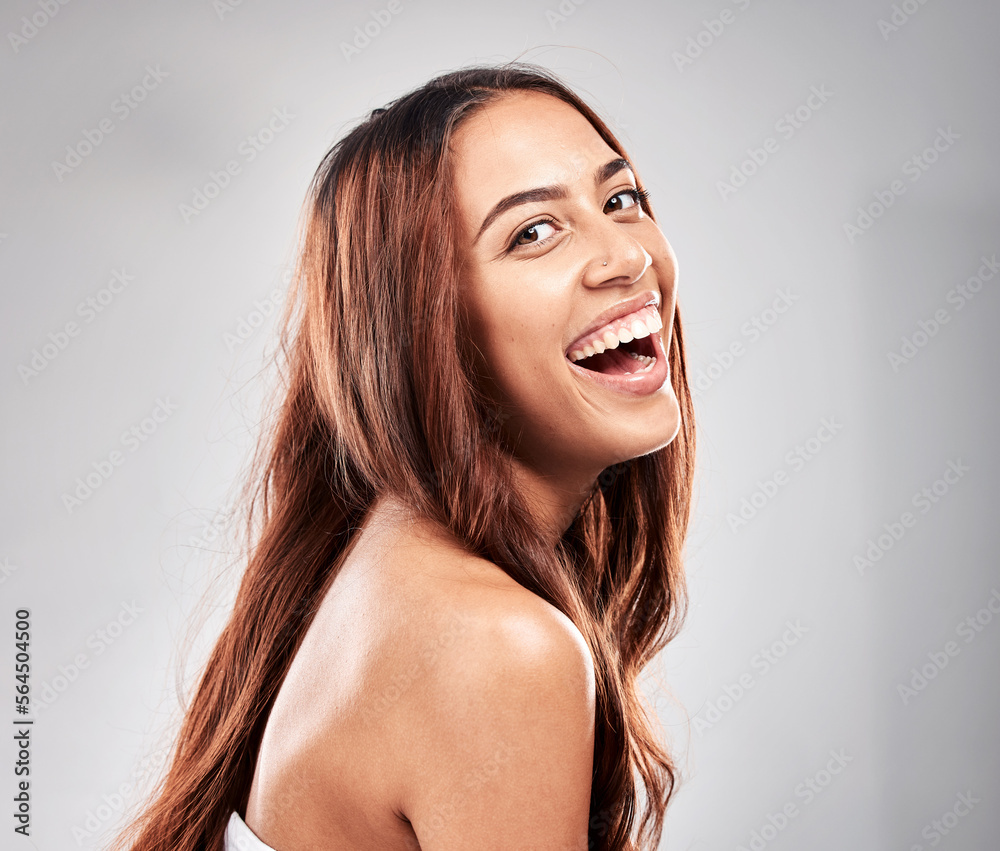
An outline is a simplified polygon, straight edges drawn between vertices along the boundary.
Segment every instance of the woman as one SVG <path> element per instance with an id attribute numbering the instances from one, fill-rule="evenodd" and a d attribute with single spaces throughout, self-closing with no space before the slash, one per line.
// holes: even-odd
<path id="1" fill-rule="evenodd" d="M 681 553 L 689 508 L 695 434 L 675 298 L 676 259 L 653 217 L 637 174 L 610 130 L 585 103 L 541 68 L 514 64 L 447 73 L 371 115 L 330 150 L 313 180 L 298 268 L 297 310 L 286 315 L 287 386 L 249 517 L 260 508 L 259 535 L 234 607 L 185 717 L 174 757 L 155 799 L 120 842 L 136 851 L 236 848 L 423 849 L 654 849 L 675 781 L 675 766 L 655 735 L 635 681 L 641 670 L 676 632 L 685 600 Z"/>

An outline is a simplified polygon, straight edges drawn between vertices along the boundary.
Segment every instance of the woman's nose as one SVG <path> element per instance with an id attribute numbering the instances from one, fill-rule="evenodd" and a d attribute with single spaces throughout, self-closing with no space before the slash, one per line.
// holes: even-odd
<path id="1" fill-rule="evenodd" d="M 589 256 L 584 274 L 584 283 L 588 286 L 621 285 L 626 286 L 635 282 L 642 276 L 652 263 L 652 258 L 642 245 L 620 224 L 608 221 L 601 234 L 587 240 Z"/>

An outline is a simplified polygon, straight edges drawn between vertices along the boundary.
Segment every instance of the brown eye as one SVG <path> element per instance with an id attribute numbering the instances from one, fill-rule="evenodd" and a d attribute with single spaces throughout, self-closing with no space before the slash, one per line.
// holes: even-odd
<path id="1" fill-rule="evenodd" d="M 639 203 L 639 195 L 637 190 L 633 189 L 629 189 L 618 193 L 610 198 L 605 207 L 606 211 L 615 212 L 623 210 L 636 205 Z M 623 199 L 627 199 L 627 203 Z"/>
<path id="2" fill-rule="evenodd" d="M 537 222 L 520 232 L 514 241 L 514 245 L 529 245 L 540 241 L 551 235 L 544 232 L 545 227 L 553 230 L 551 223 L 547 221 Z"/>

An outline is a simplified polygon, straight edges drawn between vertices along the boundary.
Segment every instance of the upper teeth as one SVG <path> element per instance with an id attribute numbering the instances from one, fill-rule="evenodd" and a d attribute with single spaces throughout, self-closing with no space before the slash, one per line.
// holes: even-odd
<path id="1" fill-rule="evenodd" d="M 569 354 L 570 360 L 577 361 L 619 346 L 619 344 L 646 337 L 662 329 L 662 321 L 656 306 L 648 306 L 635 313 L 615 321 L 592 333 L 582 344 L 578 344 Z"/>

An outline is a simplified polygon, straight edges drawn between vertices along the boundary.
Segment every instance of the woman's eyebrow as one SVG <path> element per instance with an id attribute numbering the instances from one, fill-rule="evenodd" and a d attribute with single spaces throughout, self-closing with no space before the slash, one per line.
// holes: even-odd
<path id="1" fill-rule="evenodd" d="M 566 187 L 562 185 L 555 185 L 526 190 L 508 195 L 497 203 L 486 216 L 473 242 L 475 244 L 492 223 L 501 215 L 514 207 L 529 203 L 558 199 L 566 197 L 567 193 Z M 634 173 L 632 166 L 625 158 L 618 157 L 597 168 L 594 176 L 596 185 L 600 185 L 623 170 L 628 170 Z"/>

